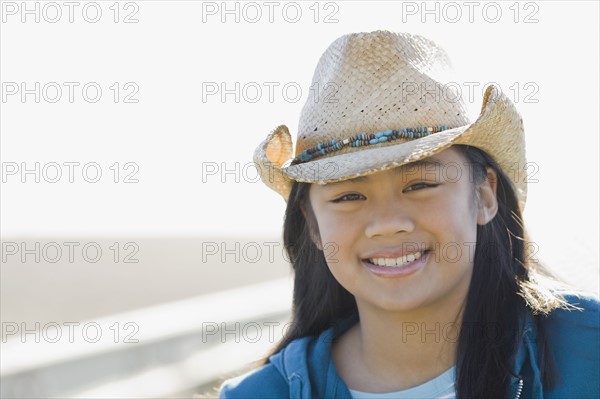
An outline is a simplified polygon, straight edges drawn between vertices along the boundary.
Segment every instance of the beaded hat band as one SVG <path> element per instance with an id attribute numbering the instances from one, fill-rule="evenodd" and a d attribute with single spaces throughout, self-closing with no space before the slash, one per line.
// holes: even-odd
<path id="1" fill-rule="evenodd" d="M 363 133 L 339 140 L 334 139 L 330 141 L 318 144 L 318 145 L 305 150 L 291 161 L 291 165 L 299 164 L 340 150 L 345 146 L 354 147 L 358 147 L 394 141 L 398 139 L 416 139 L 449 129 L 446 126 L 440 126 L 436 127 L 403 128 L 399 130 L 393 130 L 389 129 L 382 132 L 372 133 L 371 134 Z"/>
<path id="2" fill-rule="evenodd" d="M 440 98 L 429 94 L 437 89 L 448 91 L 451 86 L 450 63 L 446 52 L 431 41 L 421 36 L 383 31 L 366 33 L 353 33 L 340 37 L 331 44 L 319 60 L 310 85 L 315 95 L 308 98 L 301 111 L 294 151 L 290 130 L 284 125 L 277 126 L 259 145 L 254 152 L 254 160 L 263 182 L 278 193 L 287 201 L 294 182 L 325 184 L 367 175 L 426 158 L 444 150 L 455 144 L 463 144 L 478 147 L 490 155 L 505 172 L 526 166 L 524 133 L 522 119 L 511 100 L 492 84 L 484 92 L 480 116 L 471 124 L 460 96 L 445 95 Z M 526 198 L 526 181 L 518 178 L 523 173 L 509 173 L 523 209 Z"/>

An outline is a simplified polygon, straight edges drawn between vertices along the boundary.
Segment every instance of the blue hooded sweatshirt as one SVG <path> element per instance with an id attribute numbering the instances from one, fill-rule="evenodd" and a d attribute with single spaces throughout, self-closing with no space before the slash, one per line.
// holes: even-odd
<path id="1" fill-rule="evenodd" d="M 534 319 L 528 311 L 522 311 L 520 317 L 522 324 L 522 339 L 514 361 L 513 373 L 519 377 L 510 377 L 507 399 L 568 399 L 600 399 L 600 303 L 596 298 L 563 293 L 566 301 L 584 310 L 554 310 L 544 321 L 548 342 L 555 361 L 558 379 L 552 390 L 544 390 L 541 382 L 540 359 L 537 344 L 537 329 Z M 269 363 L 249 373 L 224 382 L 220 390 L 220 398 L 337 398 L 352 399 L 347 386 L 337 373 L 331 354 L 332 342 L 358 321 L 358 316 L 340 321 L 316 337 L 304 337 L 293 341 L 280 351 L 269 358 Z"/>

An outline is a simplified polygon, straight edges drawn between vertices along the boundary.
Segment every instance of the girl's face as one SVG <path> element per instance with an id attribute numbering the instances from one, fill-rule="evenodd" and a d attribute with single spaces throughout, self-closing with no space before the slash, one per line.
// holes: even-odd
<path id="1" fill-rule="evenodd" d="M 452 147 L 427 159 L 401 167 L 346 181 L 324 185 L 312 184 L 309 193 L 310 202 L 318 226 L 317 245 L 323 249 L 330 270 L 339 283 L 354 295 L 360 308 L 361 303 L 392 311 L 408 311 L 438 304 L 460 304 L 465 299 L 472 274 L 477 224 L 485 224 L 494 216 L 497 208 L 495 197 L 495 175 L 488 170 L 488 179 L 478 188 L 474 187 L 471 171 L 464 156 Z"/>

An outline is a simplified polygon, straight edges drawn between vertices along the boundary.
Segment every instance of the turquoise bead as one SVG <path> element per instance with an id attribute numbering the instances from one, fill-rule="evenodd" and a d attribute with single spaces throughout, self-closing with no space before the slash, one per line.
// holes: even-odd
<path id="1" fill-rule="evenodd" d="M 375 144 L 379 142 L 379 140 L 377 139 L 371 139 L 370 141 L 369 139 L 369 144 Z"/>
<path id="2" fill-rule="evenodd" d="M 382 133 L 386 136 L 391 136 L 393 134 L 393 130 L 386 130 Z"/>
<path id="3" fill-rule="evenodd" d="M 384 137 L 379 137 L 378 141 L 380 142 L 384 142 L 388 140 L 388 137 L 382 136 Z"/>

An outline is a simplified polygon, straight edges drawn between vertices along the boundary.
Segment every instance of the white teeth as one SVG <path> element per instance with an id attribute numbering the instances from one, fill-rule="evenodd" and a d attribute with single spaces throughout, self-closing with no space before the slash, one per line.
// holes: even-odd
<path id="1" fill-rule="evenodd" d="M 414 261 L 418 259 L 423 255 L 420 251 L 412 254 L 397 258 L 370 258 L 369 261 L 371 263 L 379 266 L 394 267 L 405 266 L 405 265 Z"/>

